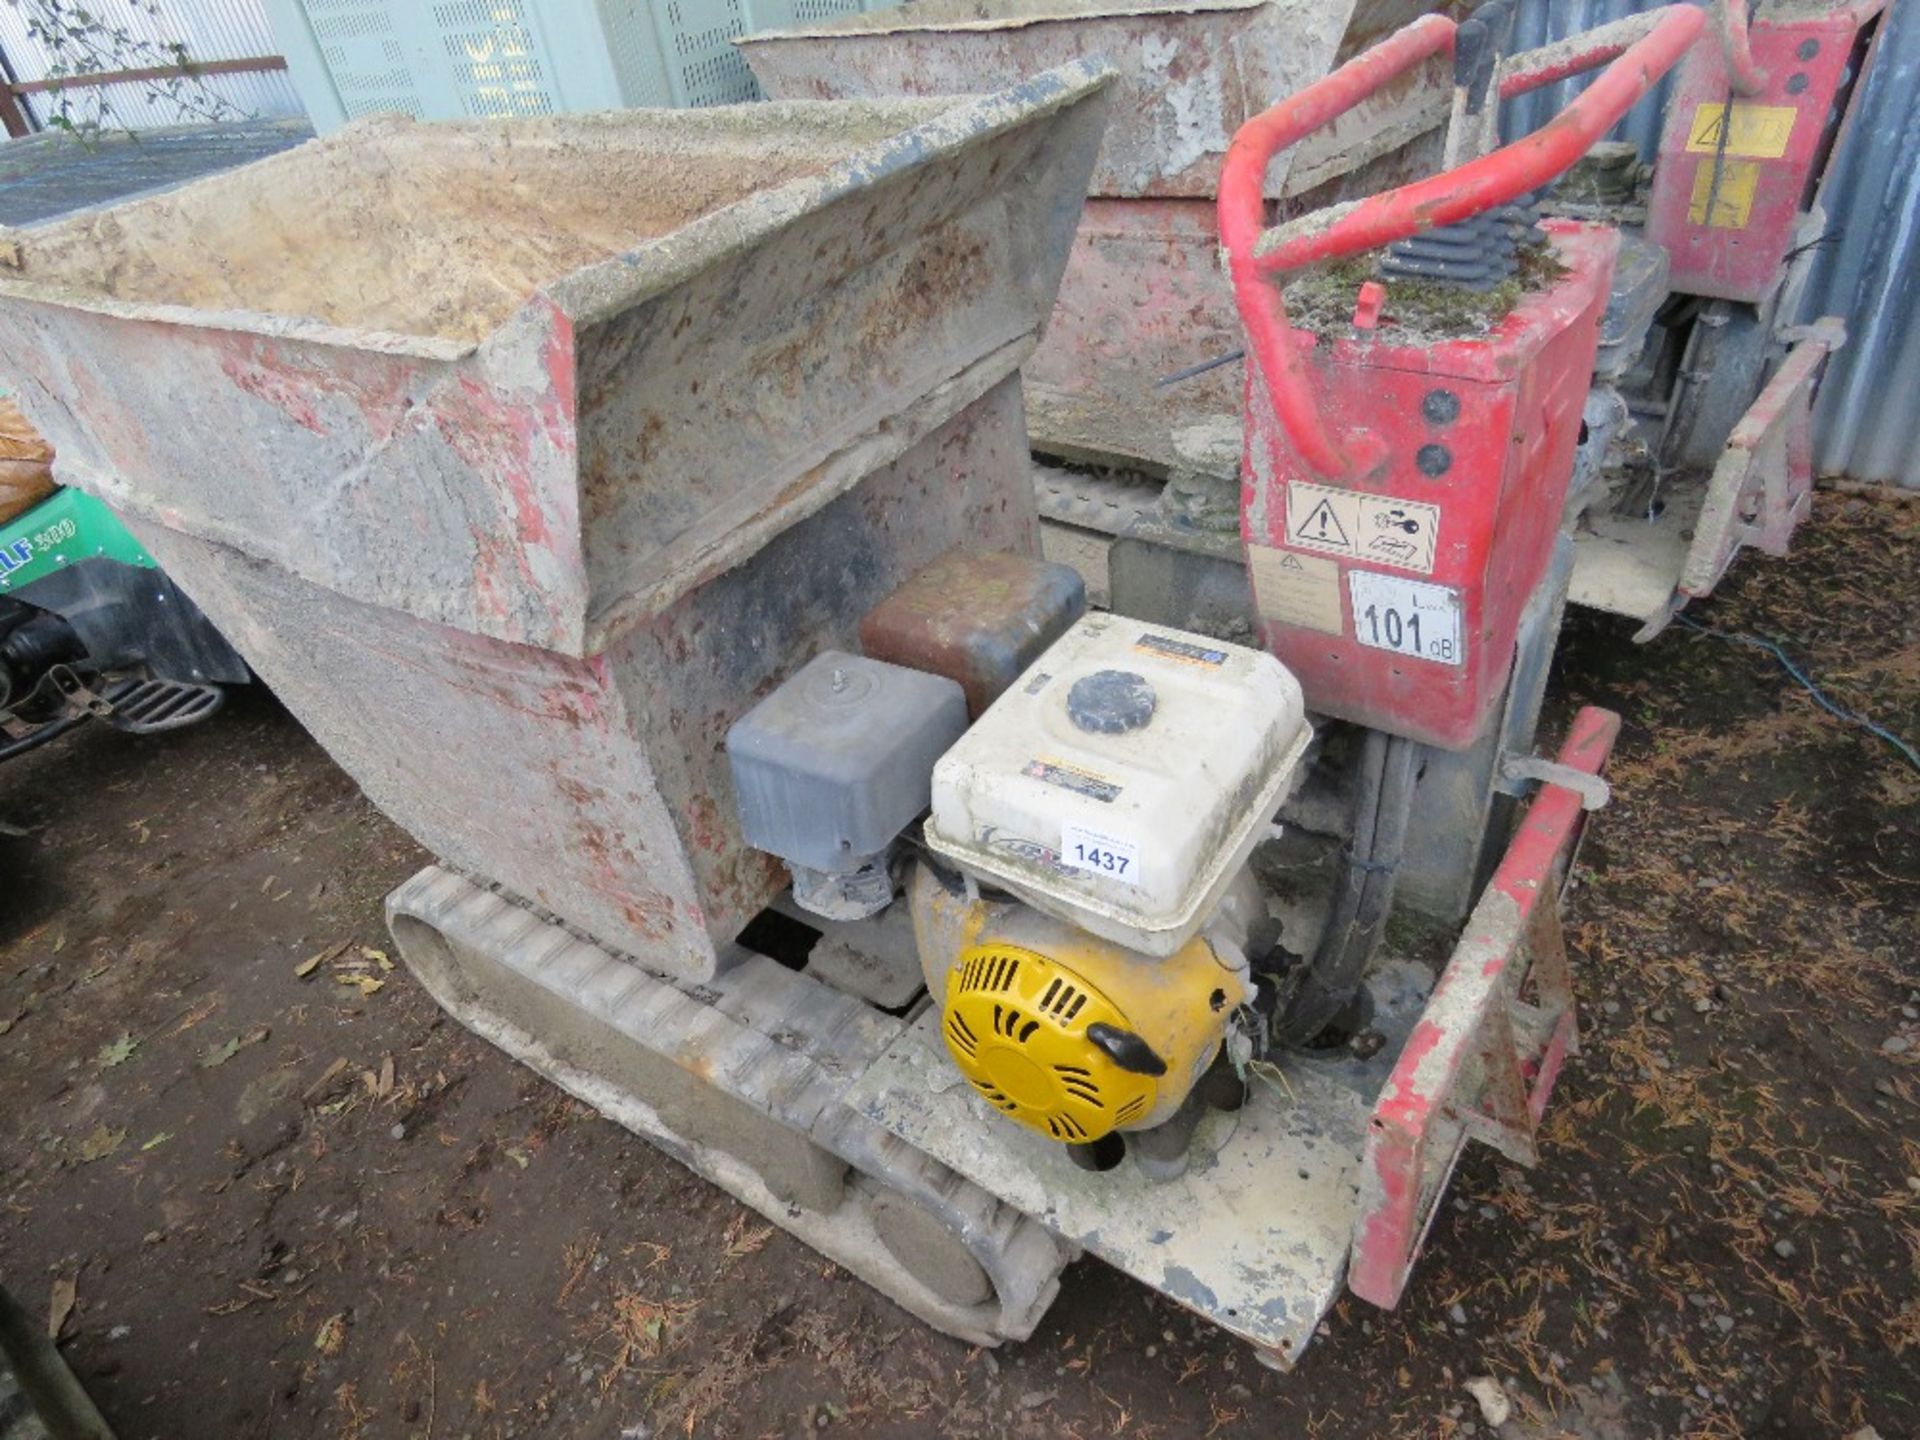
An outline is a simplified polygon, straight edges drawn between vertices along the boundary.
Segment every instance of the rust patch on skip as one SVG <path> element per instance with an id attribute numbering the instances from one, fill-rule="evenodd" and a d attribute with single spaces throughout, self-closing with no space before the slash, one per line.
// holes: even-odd
<path id="1" fill-rule="evenodd" d="M 267 403 L 310 432 L 326 437 L 330 433 L 313 408 L 311 379 L 303 375 L 296 379 L 278 365 L 263 362 L 273 347 L 253 337 L 248 337 L 221 358 L 221 369 L 237 388 Z"/>

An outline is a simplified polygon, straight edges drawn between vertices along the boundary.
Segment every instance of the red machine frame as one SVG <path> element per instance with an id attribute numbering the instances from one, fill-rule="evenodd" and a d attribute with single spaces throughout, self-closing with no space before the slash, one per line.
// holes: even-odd
<path id="1" fill-rule="evenodd" d="M 1573 861 L 1587 811 L 1580 791 L 1551 781 L 1542 787 L 1475 910 L 1373 1110 L 1360 1171 L 1361 1194 L 1347 1283 L 1359 1297 L 1387 1309 L 1397 1305 L 1464 1143 L 1478 1138 L 1519 1164 L 1535 1164 L 1537 1129 L 1565 1060 L 1578 1050 L 1578 1026 L 1557 906 L 1562 882 Z M 1611 711 L 1589 706 L 1578 713 L 1557 761 L 1564 775 L 1600 776 L 1619 734 L 1621 719 Z"/>
<path id="2" fill-rule="evenodd" d="M 1567 170 L 1683 56 L 1706 26 L 1703 11 L 1671 5 L 1545 52 L 1536 67 L 1505 74 L 1500 93 L 1512 95 L 1612 61 L 1570 107 L 1534 134 L 1442 174 L 1265 230 L 1264 173 L 1273 156 L 1453 45 L 1458 26 L 1443 16 L 1427 16 L 1241 128 L 1228 150 L 1220 181 L 1219 226 L 1249 347 L 1242 521 L 1264 643 L 1300 675 L 1314 709 L 1452 750 L 1473 745 L 1495 713 L 1510 667 L 1521 614 L 1547 569 L 1558 529 L 1618 241 L 1611 229 L 1560 223 L 1549 231 L 1566 276 L 1528 295 L 1483 338 L 1381 346 L 1364 335 L 1374 316 L 1356 312 L 1357 337 L 1302 346 L 1287 317 L 1277 277 L 1315 263 L 1360 253 L 1515 202 Z"/>
<path id="3" fill-rule="evenodd" d="M 1850 0 L 1821 11 L 1746 19 L 1744 0 L 1728 4 L 1722 44 L 1693 46 L 1676 73 L 1648 204 L 1647 236 L 1667 250 L 1671 263 L 1670 284 L 1681 293 L 1763 305 L 1780 285 L 1798 222 L 1839 129 L 1829 118 L 1848 76 L 1857 75 L 1861 32 L 1885 6 L 1886 0 Z"/>

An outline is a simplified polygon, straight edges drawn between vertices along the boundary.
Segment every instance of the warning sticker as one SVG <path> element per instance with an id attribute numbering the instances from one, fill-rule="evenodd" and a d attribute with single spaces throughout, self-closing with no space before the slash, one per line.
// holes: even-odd
<path id="1" fill-rule="evenodd" d="M 1339 580 L 1340 566 L 1332 560 L 1273 547 L 1254 545 L 1247 547 L 1257 612 L 1262 618 L 1338 636 L 1344 632 Z"/>
<path id="2" fill-rule="evenodd" d="M 1195 644 L 1168 636 L 1149 633 L 1141 636 L 1133 648 L 1182 663 L 1212 667 L 1223 665 L 1229 656 L 1225 650 Z"/>
<path id="3" fill-rule="evenodd" d="M 1697 106 L 1690 123 L 1686 149 L 1691 152 L 1760 159 L 1777 159 L 1785 156 L 1799 112 L 1792 106 L 1705 103 Z"/>
<path id="4" fill-rule="evenodd" d="M 1108 778 L 1064 763 L 1043 758 L 1034 758 L 1025 765 L 1022 773 L 1029 777 L 1066 789 L 1103 803 L 1112 803 L 1122 792 L 1122 787 Z"/>
<path id="5" fill-rule="evenodd" d="M 1702 162 L 1697 166 L 1692 187 L 1688 216 L 1690 223 L 1711 228 L 1745 229 L 1749 224 L 1761 168 L 1758 162 L 1750 160 L 1727 160 L 1716 163 Z"/>
<path id="6" fill-rule="evenodd" d="M 1295 544 L 1312 546 L 1345 554 L 1354 554 L 1354 535 L 1357 530 L 1357 494 L 1327 490 L 1322 487 L 1294 484 L 1289 488 L 1288 540 Z"/>
<path id="7" fill-rule="evenodd" d="M 1288 487 L 1287 540 L 1290 545 L 1422 573 L 1433 571 L 1441 509 L 1429 503 L 1293 482 Z"/>

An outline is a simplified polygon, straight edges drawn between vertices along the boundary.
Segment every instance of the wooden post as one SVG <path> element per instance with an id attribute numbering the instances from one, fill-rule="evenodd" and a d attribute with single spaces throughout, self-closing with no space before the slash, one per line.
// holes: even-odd
<path id="1" fill-rule="evenodd" d="M 17 79 L 14 70 L 3 49 L 0 49 L 0 122 L 9 138 L 22 138 L 32 133 L 35 128 L 25 108 L 20 102 L 14 87 Z"/>

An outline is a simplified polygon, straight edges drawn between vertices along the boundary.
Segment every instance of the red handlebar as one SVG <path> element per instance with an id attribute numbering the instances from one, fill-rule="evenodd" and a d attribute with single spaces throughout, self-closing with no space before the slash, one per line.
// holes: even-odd
<path id="1" fill-rule="evenodd" d="M 1733 87 L 1738 94 L 1748 96 L 1758 94 L 1767 84 L 1768 74 L 1757 67 L 1753 59 L 1749 33 L 1747 0 L 1720 0 L 1715 9 L 1726 67 Z"/>
<path id="2" fill-rule="evenodd" d="M 1705 15 L 1693 5 L 1666 6 L 1607 29 L 1612 35 L 1638 35 L 1631 43 L 1600 43 L 1587 48 L 1549 47 L 1539 72 L 1557 80 L 1611 59 L 1610 67 L 1559 115 L 1531 135 L 1443 174 L 1304 217 L 1270 232 L 1263 231 L 1265 172 L 1274 155 L 1348 111 L 1380 87 L 1453 46 L 1456 25 L 1442 16 L 1424 16 L 1308 88 L 1248 121 L 1234 137 L 1223 163 L 1218 200 L 1219 229 L 1250 353 L 1296 449 L 1314 469 L 1331 478 L 1351 474 L 1365 457 L 1348 454 L 1324 428 L 1277 287 L 1269 277 L 1324 260 L 1374 249 L 1421 232 L 1470 218 L 1527 195 L 1571 168 L 1682 56 L 1704 29 Z M 1532 88 L 1536 72 L 1520 71 L 1503 79 L 1501 94 Z"/>

